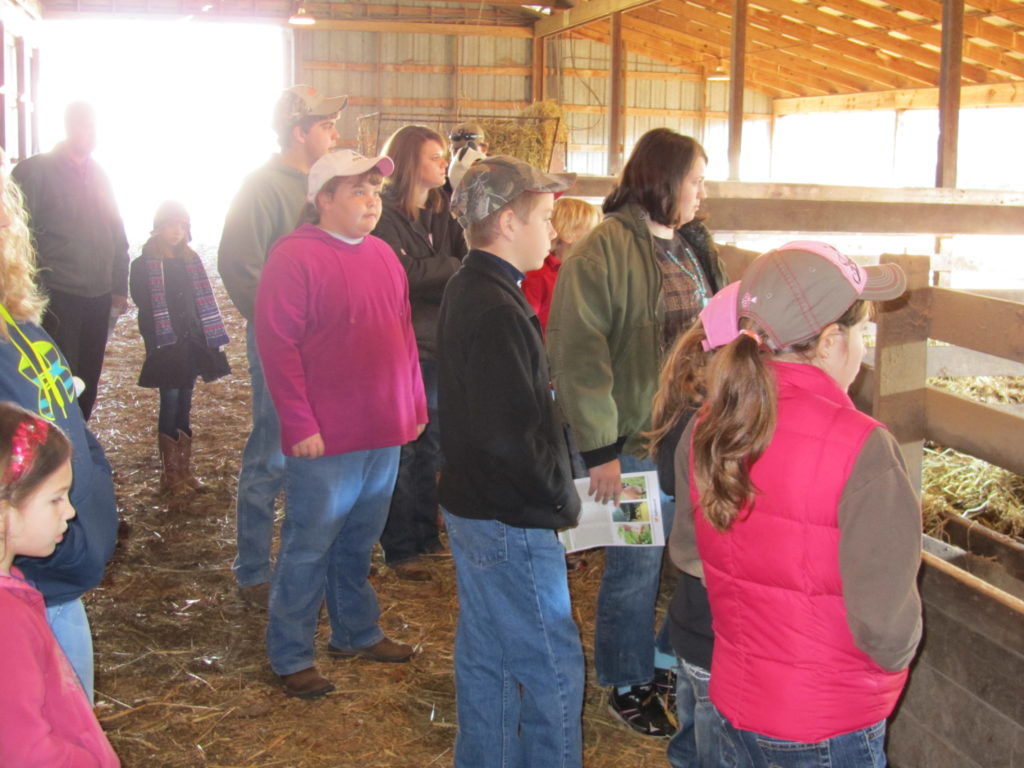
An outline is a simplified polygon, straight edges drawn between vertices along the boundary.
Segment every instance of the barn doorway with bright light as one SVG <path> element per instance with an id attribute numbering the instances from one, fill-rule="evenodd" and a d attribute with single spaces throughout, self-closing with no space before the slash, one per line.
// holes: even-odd
<path id="1" fill-rule="evenodd" d="M 259 166 L 277 149 L 271 126 L 271 110 L 286 80 L 287 31 L 275 25 L 201 22 L 185 18 L 177 21 L 43 21 L 36 28 L 41 61 L 37 108 L 41 151 L 48 151 L 63 138 L 63 110 L 70 101 L 88 101 L 97 111 L 98 144 L 94 156 L 111 179 L 134 253 L 149 234 L 155 209 L 165 199 L 178 199 L 190 210 L 195 241 L 216 244 L 227 207 L 245 175 Z"/>

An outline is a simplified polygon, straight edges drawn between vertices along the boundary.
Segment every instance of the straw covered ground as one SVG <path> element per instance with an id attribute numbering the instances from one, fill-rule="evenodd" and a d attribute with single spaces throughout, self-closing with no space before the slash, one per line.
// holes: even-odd
<path id="1" fill-rule="evenodd" d="M 212 491 L 172 505 L 155 494 L 159 475 L 155 435 L 157 393 L 134 385 L 144 353 L 133 315 L 121 319 L 111 339 L 97 408 L 92 423 L 112 462 L 123 521 L 120 542 L 102 585 L 86 597 L 96 647 L 98 715 L 126 768 L 244 767 L 351 768 L 420 768 L 451 765 L 455 725 L 452 650 L 457 604 L 452 560 L 434 558 L 432 583 L 399 582 L 376 554 L 374 582 L 383 609 L 382 626 L 389 635 L 417 646 L 418 653 L 410 664 L 388 665 L 320 658 L 321 671 L 337 683 L 337 692 L 313 703 L 288 698 L 279 690 L 264 654 L 265 616 L 246 608 L 237 597 L 230 568 L 235 549 L 233 495 L 239 460 L 249 423 L 243 323 L 220 288 L 209 252 L 205 256 L 233 341 L 228 350 L 234 373 L 216 383 L 198 385 L 194 404 L 195 467 Z M 664 742 L 635 735 L 610 721 L 603 693 L 590 677 L 585 716 L 585 764 L 590 768 L 664 766 Z M 573 597 L 589 660 L 592 656 L 593 617 L 601 565 L 600 555 L 587 554 L 587 567 L 570 575 Z"/>

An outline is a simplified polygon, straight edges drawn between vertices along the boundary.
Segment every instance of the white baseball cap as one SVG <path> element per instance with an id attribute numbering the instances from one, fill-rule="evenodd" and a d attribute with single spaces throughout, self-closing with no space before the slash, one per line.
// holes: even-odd
<path id="1" fill-rule="evenodd" d="M 336 176 L 358 176 L 376 167 L 386 177 L 394 171 L 394 164 L 390 157 L 384 156 L 368 158 L 350 149 L 342 149 L 329 152 L 316 161 L 310 170 L 308 175 L 307 200 L 312 203 L 316 201 L 316 196 L 327 182 Z"/>

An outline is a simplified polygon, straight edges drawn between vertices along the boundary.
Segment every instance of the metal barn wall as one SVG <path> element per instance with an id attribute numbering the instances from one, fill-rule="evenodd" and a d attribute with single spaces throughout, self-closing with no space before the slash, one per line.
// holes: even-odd
<path id="1" fill-rule="evenodd" d="M 375 113 L 384 114 L 380 140 L 404 122 L 420 122 L 445 131 L 453 122 L 478 116 L 512 114 L 530 102 L 529 64 L 531 44 L 530 39 L 384 32 L 302 31 L 296 34 L 296 80 L 309 83 L 324 93 L 350 95 L 349 106 L 339 123 L 343 146 L 356 146 L 358 117 Z"/>
<path id="2" fill-rule="evenodd" d="M 512 115 L 531 101 L 532 42 L 529 38 L 387 32 L 360 32 L 325 30 L 304 30 L 295 32 L 296 81 L 310 83 L 325 94 L 348 94 L 351 101 L 339 124 L 344 146 L 357 146 L 359 116 L 383 113 L 378 145 L 403 122 L 421 122 L 443 131 L 460 119 Z M 703 83 L 696 74 L 635 54 L 627 55 L 625 149 L 627 154 L 639 136 L 654 127 L 667 126 L 717 146 L 725 135 L 728 83 Z M 562 105 L 569 129 L 567 170 L 589 174 L 607 173 L 607 155 L 610 47 L 595 41 L 561 37 L 548 46 L 548 96 Z M 772 107 L 769 97 L 747 92 L 746 114 L 765 114 L 761 129 L 766 131 Z"/>

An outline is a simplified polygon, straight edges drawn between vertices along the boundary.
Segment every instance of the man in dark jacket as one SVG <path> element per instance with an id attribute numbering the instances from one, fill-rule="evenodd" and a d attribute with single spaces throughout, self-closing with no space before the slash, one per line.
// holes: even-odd
<path id="1" fill-rule="evenodd" d="M 66 140 L 50 152 L 28 158 L 17 165 L 11 174 L 23 192 L 39 264 L 39 284 L 50 298 L 42 326 L 57 343 L 74 373 L 85 385 L 78 402 L 84 417 L 88 419 L 95 403 L 111 318 L 123 314 L 127 307 L 128 243 L 109 181 L 91 156 L 96 144 L 95 115 L 91 106 L 81 102 L 69 105 L 65 114 Z"/>
<path id="2" fill-rule="evenodd" d="M 460 608 L 455 655 L 458 726 L 455 767 L 530 766 L 537 768 L 575 768 L 581 765 L 581 719 L 584 670 L 579 634 L 571 613 L 563 550 L 555 531 L 577 523 L 580 505 L 573 483 L 563 429 L 555 414 L 539 321 L 518 287 L 526 271 L 540 267 L 549 249 L 553 192 L 566 189 L 572 180 L 549 176 L 514 158 L 496 155 L 471 167 L 454 193 L 453 207 L 473 248 L 445 290 L 438 326 L 439 402 L 444 457 L 439 492 L 456 569 Z"/>

